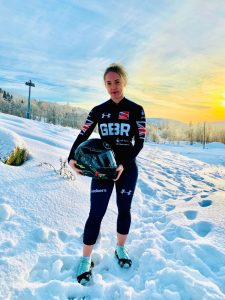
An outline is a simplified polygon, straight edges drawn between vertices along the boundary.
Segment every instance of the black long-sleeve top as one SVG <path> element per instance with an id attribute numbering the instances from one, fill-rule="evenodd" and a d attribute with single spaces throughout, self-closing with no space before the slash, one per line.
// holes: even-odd
<path id="1" fill-rule="evenodd" d="M 115 154 L 116 161 L 118 165 L 121 164 L 125 167 L 133 161 L 143 147 L 146 130 L 146 122 L 144 110 L 141 106 L 125 98 L 124 98 L 117 104 L 111 99 L 93 108 L 90 112 L 79 134 L 72 147 L 68 158 L 68 162 L 72 159 L 74 159 L 74 153 L 77 147 L 89 137 L 98 123 L 98 129 L 101 139 L 109 143 Z"/>

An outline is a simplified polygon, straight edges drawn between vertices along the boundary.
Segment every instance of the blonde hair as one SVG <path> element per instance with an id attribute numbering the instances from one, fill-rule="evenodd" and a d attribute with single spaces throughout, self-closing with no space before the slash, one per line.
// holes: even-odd
<path id="1" fill-rule="evenodd" d="M 113 63 L 107 68 L 106 69 L 103 76 L 104 82 L 105 80 L 105 76 L 106 78 L 107 73 L 112 72 L 114 72 L 118 74 L 124 81 L 125 85 L 127 84 L 128 78 L 127 73 L 123 65 L 117 63 Z"/>

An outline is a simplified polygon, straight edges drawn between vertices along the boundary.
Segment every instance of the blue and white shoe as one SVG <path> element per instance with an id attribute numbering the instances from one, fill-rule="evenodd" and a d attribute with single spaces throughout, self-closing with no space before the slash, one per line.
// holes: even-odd
<path id="1" fill-rule="evenodd" d="M 123 246 L 118 246 L 118 244 L 115 251 L 115 255 L 118 261 L 119 265 L 123 268 L 130 268 L 132 264 L 132 260 L 131 260 L 127 251 L 125 247 Z"/>
<path id="2" fill-rule="evenodd" d="M 92 269 L 94 266 L 94 264 L 90 257 L 81 257 L 81 258 L 77 271 L 77 281 L 82 285 L 86 285 L 90 280 L 92 276 Z"/>

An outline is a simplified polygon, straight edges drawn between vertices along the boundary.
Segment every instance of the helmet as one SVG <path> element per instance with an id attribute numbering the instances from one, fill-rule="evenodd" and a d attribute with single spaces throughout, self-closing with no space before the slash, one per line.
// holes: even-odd
<path id="1" fill-rule="evenodd" d="M 75 151 L 74 158 L 77 162 L 76 167 L 82 170 L 82 174 L 91 177 L 99 178 L 104 179 L 115 179 L 117 175 L 116 169 L 117 167 L 114 154 L 109 144 L 105 142 L 100 139 L 94 138 L 95 139 L 90 139 L 80 144 Z M 100 175 L 104 173 L 104 176 Z"/>

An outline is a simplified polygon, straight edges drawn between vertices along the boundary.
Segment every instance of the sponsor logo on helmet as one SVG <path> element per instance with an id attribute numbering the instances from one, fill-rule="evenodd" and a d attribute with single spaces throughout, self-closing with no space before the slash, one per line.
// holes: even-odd
<path id="1" fill-rule="evenodd" d="M 103 145 L 105 149 L 110 150 L 111 148 L 111 147 L 107 142 L 103 142 Z"/>

